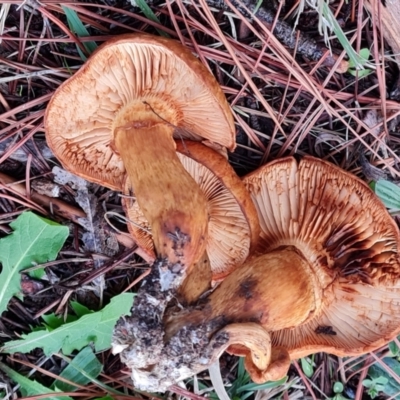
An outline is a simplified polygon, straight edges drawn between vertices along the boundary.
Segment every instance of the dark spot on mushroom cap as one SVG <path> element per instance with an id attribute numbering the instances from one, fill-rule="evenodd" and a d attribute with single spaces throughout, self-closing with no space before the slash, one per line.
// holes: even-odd
<path id="1" fill-rule="evenodd" d="M 237 296 L 245 298 L 247 300 L 251 299 L 253 296 L 253 290 L 256 288 L 257 284 L 257 280 L 253 278 L 249 278 L 244 281 L 240 283 L 239 287 L 236 293 Z"/>

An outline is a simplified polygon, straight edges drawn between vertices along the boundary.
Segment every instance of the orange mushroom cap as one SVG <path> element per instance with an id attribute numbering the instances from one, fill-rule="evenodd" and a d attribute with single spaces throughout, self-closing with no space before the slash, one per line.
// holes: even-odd
<path id="1" fill-rule="evenodd" d="M 273 345 L 285 347 L 293 359 L 318 351 L 324 351 L 340 356 L 360 354 L 376 349 L 397 335 L 400 330 L 400 262 L 399 253 L 400 235 L 397 226 L 382 203 L 365 183 L 356 177 L 327 162 L 310 157 L 303 158 L 299 163 L 293 158 L 289 157 L 268 164 L 244 178 L 244 182 L 252 197 L 258 212 L 261 228 L 260 240 L 257 250 L 258 254 L 265 254 L 284 246 L 295 246 L 309 262 L 319 287 L 318 309 L 311 318 L 299 326 L 271 332 Z"/>
<path id="2" fill-rule="evenodd" d="M 205 140 L 232 150 L 235 148 L 235 131 L 233 117 L 223 92 L 213 76 L 207 69 L 190 51 L 175 40 L 139 33 L 118 36 L 108 41 L 98 48 L 80 70 L 58 88 L 48 105 L 45 116 L 46 138 L 49 146 L 66 169 L 86 179 L 116 190 L 121 190 L 125 176 L 125 167 L 120 155 L 114 150 L 115 129 L 126 124 L 147 105 L 166 121 L 177 128 L 176 138 L 185 138 L 198 141 Z"/>

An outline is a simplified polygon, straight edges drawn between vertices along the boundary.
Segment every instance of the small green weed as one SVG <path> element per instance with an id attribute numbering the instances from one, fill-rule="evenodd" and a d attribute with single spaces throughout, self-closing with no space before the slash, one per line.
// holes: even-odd
<path id="1" fill-rule="evenodd" d="M 343 397 L 344 385 L 340 382 L 335 382 L 333 386 L 333 392 L 335 393 L 334 397 L 331 398 L 331 400 L 348 400 L 344 395 Z"/>
<path id="2" fill-rule="evenodd" d="M 381 392 L 396 400 L 400 400 L 400 385 L 395 378 L 391 375 L 395 374 L 400 377 L 399 349 L 396 343 L 394 341 L 388 344 L 392 357 L 385 357 L 379 362 L 374 363 L 368 370 L 368 377 L 362 382 L 363 386 L 367 388 L 367 392 L 372 399 L 376 397 Z M 387 372 L 391 369 L 392 374 Z"/>
<path id="3" fill-rule="evenodd" d="M 358 76 L 358 78 L 362 78 L 368 76 L 372 71 L 373 70 L 363 67 L 367 65 L 370 54 L 370 53 L 369 49 L 365 48 L 364 48 L 360 50 L 359 57 L 357 61 L 357 63 L 355 63 L 353 59 L 349 59 L 349 67 L 347 72 L 354 76 Z M 360 69 L 360 65 L 362 68 L 364 69 Z"/>
<path id="4" fill-rule="evenodd" d="M 300 0 L 297 13 L 298 15 L 296 22 L 297 24 L 300 13 L 304 11 L 306 3 L 319 14 L 319 20 L 318 27 L 320 34 L 324 36 L 324 39 L 327 46 L 330 47 L 329 40 L 329 31 L 333 32 L 345 51 L 349 59 L 349 67 L 348 72 L 354 76 L 358 73 L 359 78 L 364 77 L 372 72 L 373 65 L 367 62 L 370 54 L 369 49 L 361 49 L 359 55 L 355 50 L 343 31 L 336 18 L 332 12 L 327 1 L 323 0 Z M 367 67 L 371 69 L 366 69 Z"/>
<path id="5" fill-rule="evenodd" d="M 382 376 L 372 379 L 364 379 L 362 382 L 363 386 L 367 388 L 368 390 L 367 392 L 369 396 L 373 399 L 378 396 L 379 392 L 380 392 L 384 391 L 385 387 L 385 386 L 389 381 L 387 377 Z"/>
<path id="6" fill-rule="evenodd" d="M 1 362 L 0 369 L 7 374 L 10 379 L 19 384 L 23 396 L 32 396 L 60 392 L 68 392 L 78 390 L 77 385 L 85 385 L 94 381 L 98 386 L 111 393 L 124 394 L 96 380 L 104 367 L 98 360 L 89 344 L 93 343 L 95 351 L 101 351 L 110 347 L 112 334 L 115 323 L 120 316 L 128 314 L 133 302 L 133 294 L 125 293 L 112 298 L 111 302 L 102 310 L 94 312 L 75 302 L 71 303 L 76 315 L 69 315 L 65 321 L 53 314 L 47 315 L 42 317 L 44 321 L 43 326 L 35 329 L 31 333 L 21 335 L 22 339 L 6 342 L 0 351 L 4 353 L 28 352 L 36 348 L 42 348 L 45 354 L 49 356 L 58 353 L 58 357 L 63 358 L 68 364 L 58 377 L 69 381 L 69 383 L 59 379 L 54 381 L 51 387 L 47 387 L 20 374 Z M 55 400 L 73 400 L 68 396 L 57 396 L 48 398 Z M 80 350 L 73 359 L 66 358 L 64 354 L 70 354 L 75 350 Z M 58 352 L 62 349 L 62 354 Z"/>
<path id="7" fill-rule="evenodd" d="M 313 361 L 308 358 L 302 358 L 300 359 L 301 363 L 301 366 L 304 373 L 308 378 L 311 378 L 313 375 L 314 374 Z"/>

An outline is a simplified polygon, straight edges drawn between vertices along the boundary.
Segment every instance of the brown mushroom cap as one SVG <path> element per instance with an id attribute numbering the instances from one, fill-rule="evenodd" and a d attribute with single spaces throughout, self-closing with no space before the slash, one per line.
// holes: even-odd
<path id="1" fill-rule="evenodd" d="M 399 230 L 384 206 L 367 185 L 356 177 L 327 162 L 310 157 L 303 158 L 299 163 L 293 158 L 289 157 L 268 164 L 243 179 L 252 197 L 257 209 L 262 230 L 257 252 L 264 254 L 285 246 L 294 246 L 308 259 L 321 291 L 319 310 L 303 324 L 293 328 L 271 332 L 273 346 L 282 346 L 288 350 L 293 359 L 318 351 L 323 351 L 342 356 L 368 352 L 384 344 L 400 332 L 400 262 L 398 253 L 400 240 Z"/>
<path id="2" fill-rule="evenodd" d="M 197 142 L 189 141 L 176 141 L 178 156 L 184 167 L 201 188 L 206 198 L 209 218 L 207 243 L 206 248 L 213 275 L 213 280 L 219 280 L 228 274 L 238 265 L 242 264 L 253 249 L 259 237 L 259 227 L 257 213 L 248 193 L 240 179 L 225 158 L 213 150 Z M 149 226 L 137 202 L 127 197 L 122 199 L 123 206 L 128 219 L 128 229 L 139 246 L 143 249 L 149 257 L 155 257 L 153 244 Z M 131 193 L 129 182 L 125 181 L 125 193 Z"/>
<path id="3" fill-rule="evenodd" d="M 120 156 L 115 152 L 113 144 L 115 129 L 128 123 L 136 113 L 140 113 L 148 106 L 169 123 L 179 128 L 177 136 L 196 140 L 207 140 L 233 150 L 235 146 L 235 132 L 233 119 L 229 106 L 219 85 L 203 64 L 194 57 L 190 51 L 174 40 L 145 34 L 125 34 L 117 37 L 100 46 L 97 50 L 77 73 L 59 87 L 48 106 L 45 117 L 46 136 L 49 146 L 66 169 L 89 180 L 116 190 L 121 190 L 125 176 L 125 168 Z"/>

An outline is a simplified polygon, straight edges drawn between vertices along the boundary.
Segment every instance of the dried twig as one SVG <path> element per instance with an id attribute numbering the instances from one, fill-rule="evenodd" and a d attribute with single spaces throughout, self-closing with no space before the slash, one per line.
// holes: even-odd
<path id="1" fill-rule="evenodd" d="M 52 198 L 38 193 L 33 190 L 31 190 L 30 196 L 31 200 L 41 206 L 46 208 L 51 214 L 55 214 L 67 220 L 80 224 L 80 218 L 85 218 L 86 216 L 84 212 L 80 209 L 76 207 L 72 206 L 65 202 L 59 199 Z M 5 174 L 0 173 L 0 184 L 3 189 L 11 189 L 15 193 L 25 198 L 27 194 L 25 185 L 20 183 L 16 183 L 15 179 Z"/>

